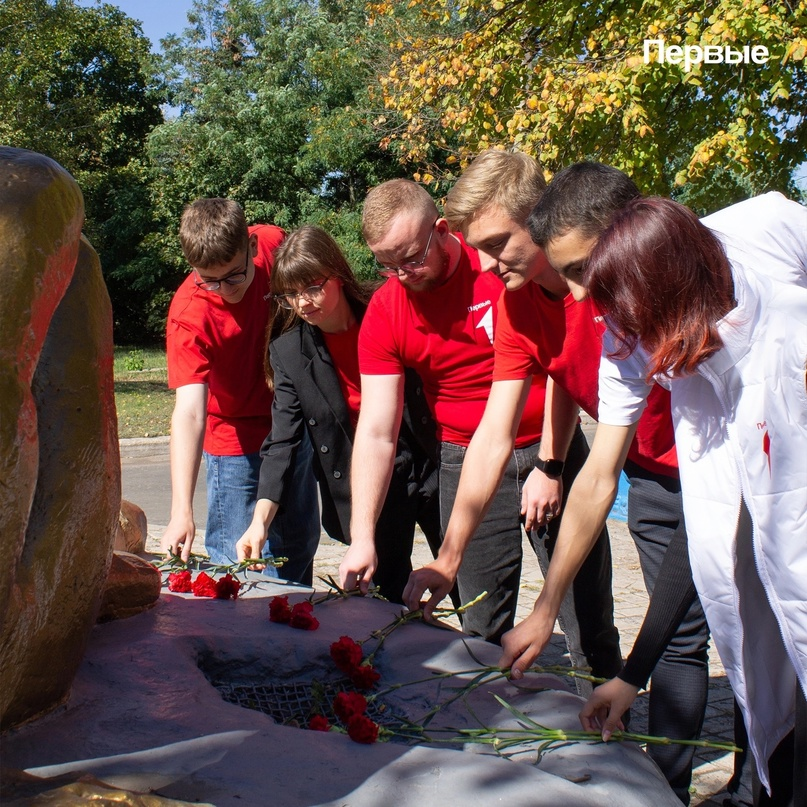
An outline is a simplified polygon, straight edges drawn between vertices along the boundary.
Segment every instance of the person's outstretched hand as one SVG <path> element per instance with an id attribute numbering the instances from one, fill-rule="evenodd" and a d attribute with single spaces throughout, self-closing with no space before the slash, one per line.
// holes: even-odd
<path id="1" fill-rule="evenodd" d="M 161 539 L 161 551 L 168 555 L 180 555 L 183 561 L 187 562 L 190 557 L 196 531 L 195 524 L 192 514 L 179 517 L 172 517 Z"/>
<path id="2" fill-rule="evenodd" d="M 403 594 L 403 600 L 409 610 L 414 611 L 421 608 L 421 600 L 426 591 L 432 592 L 430 598 L 422 604 L 424 619 L 432 622 L 434 610 L 439 604 L 450 592 L 455 582 L 455 575 L 444 567 L 439 558 L 431 563 L 411 573 Z"/>
<path id="3" fill-rule="evenodd" d="M 583 728 L 588 731 L 601 731 L 602 739 L 606 742 L 615 730 L 624 730 L 623 715 L 632 704 L 637 696 L 639 691 L 638 687 L 631 685 L 617 677 L 595 688 L 579 715 Z"/>
<path id="4" fill-rule="evenodd" d="M 511 678 L 516 679 L 522 678 L 525 671 L 530 667 L 549 641 L 552 635 L 555 620 L 547 617 L 537 607 L 527 618 L 503 635 L 501 644 L 503 653 L 497 665 L 503 668 L 511 668 Z"/>
<path id="5" fill-rule="evenodd" d="M 257 562 L 248 568 L 255 571 L 260 571 L 266 568 L 266 564 L 260 561 L 263 549 L 267 539 L 266 529 L 260 524 L 252 523 L 236 543 L 237 560 L 242 561 L 248 559 L 255 558 Z"/>
<path id="6" fill-rule="evenodd" d="M 347 591 L 359 588 L 363 596 L 368 593 L 374 572 L 377 566 L 377 555 L 373 546 L 355 543 L 350 545 L 339 567 L 340 587 Z"/>

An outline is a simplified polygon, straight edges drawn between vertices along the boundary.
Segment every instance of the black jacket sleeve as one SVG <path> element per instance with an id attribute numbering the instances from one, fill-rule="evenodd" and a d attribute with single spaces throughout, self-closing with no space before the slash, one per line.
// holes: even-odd
<path id="1" fill-rule="evenodd" d="M 693 581 L 688 552 L 686 531 L 682 522 L 669 544 L 660 568 L 646 615 L 629 657 L 618 677 L 628 683 L 641 688 L 645 687 L 654 669 L 690 607 L 697 599 L 697 592 Z"/>
<path id="2" fill-rule="evenodd" d="M 282 504 L 285 487 L 292 476 L 296 452 L 301 442 L 305 428 L 299 396 L 291 377 L 287 373 L 279 353 L 270 345 L 270 359 L 274 372 L 274 397 L 272 405 L 272 428 L 261 448 L 262 459 L 258 489 L 258 498 L 268 499 Z"/>

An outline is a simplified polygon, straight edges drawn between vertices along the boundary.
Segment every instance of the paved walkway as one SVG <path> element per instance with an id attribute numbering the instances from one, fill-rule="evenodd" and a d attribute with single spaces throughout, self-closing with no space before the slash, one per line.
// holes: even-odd
<path id="1" fill-rule="evenodd" d="M 123 482 L 124 496 L 144 508 L 149 519 L 149 550 L 157 551 L 168 513 L 166 494 L 170 487 L 158 481 L 167 475 L 166 444 L 154 444 L 154 450 L 131 445 L 123 450 Z M 611 520 L 609 524 L 614 564 L 614 586 L 616 622 L 621 634 L 623 653 L 628 652 L 640 627 L 647 605 L 647 597 L 634 544 L 623 522 Z M 732 759 L 730 754 L 702 749 L 696 755 L 696 767 L 693 780 L 691 805 L 722 806 L 726 797 L 725 786 L 731 775 Z M 721 663 L 715 651 L 710 649 L 711 682 L 703 738 L 725 742 L 733 742 L 733 712 L 731 691 Z M 524 565 L 522 575 L 522 593 L 518 610 L 519 620 L 527 615 L 544 582 L 536 559 L 525 538 Z M 315 561 L 315 576 L 335 575 L 345 547 L 323 535 Z M 556 628 L 554 640 L 542 659 L 547 664 L 559 663 L 566 649 L 560 630 Z M 647 704 L 643 694 L 633 709 L 632 730 L 646 731 Z M 430 554 L 424 539 L 418 536 L 412 563 L 417 567 L 429 561 Z M 750 792 L 744 787 L 741 795 L 744 802 L 751 804 Z M 153 485 L 144 484 L 143 477 L 152 479 Z M 204 541 L 198 541 L 195 549 L 202 549 Z M 197 512 L 197 523 L 204 522 Z"/>

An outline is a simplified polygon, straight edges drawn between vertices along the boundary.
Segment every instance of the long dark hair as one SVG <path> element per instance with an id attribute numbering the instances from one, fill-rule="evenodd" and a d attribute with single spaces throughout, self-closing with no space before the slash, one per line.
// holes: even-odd
<path id="1" fill-rule="evenodd" d="M 378 284 L 363 283 L 356 278 L 336 241 L 323 229 L 314 225 L 304 225 L 289 235 L 275 252 L 270 281 L 272 294 L 290 293 L 311 285 L 327 277 L 334 277 L 342 281 L 342 289 L 357 319 L 361 320 L 373 291 Z M 267 329 L 267 349 L 265 353 L 265 370 L 268 382 L 272 387 L 274 374 L 269 361 L 268 352 L 268 342 L 303 322 L 295 310 L 283 308 L 272 300 L 272 310 Z"/>
<path id="2" fill-rule="evenodd" d="M 606 316 L 609 325 L 622 344 L 614 355 L 624 359 L 640 342 L 652 358 L 648 378 L 659 372 L 673 376 L 692 373 L 699 364 L 723 346 L 715 325 L 734 305 L 732 276 L 728 260 L 719 240 L 689 209 L 668 199 L 651 197 L 631 201 L 614 218 L 599 240 L 588 260 L 583 280 L 593 301 Z"/>

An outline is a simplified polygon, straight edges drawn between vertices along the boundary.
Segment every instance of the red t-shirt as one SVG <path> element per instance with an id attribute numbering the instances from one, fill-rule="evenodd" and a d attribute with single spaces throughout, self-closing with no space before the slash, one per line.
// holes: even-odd
<path id="1" fill-rule="evenodd" d="M 331 356 L 343 395 L 348 407 L 351 422 L 355 430 L 358 419 L 360 407 L 360 378 L 358 354 L 359 322 L 355 322 L 347 331 L 339 333 L 329 333 L 323 332 L 324 341 Z"/>
<path id="2" fill-rule="evenodd" d="M 497 303 L 505 288 L 496 275 L 481 271 L 477 253 L 458 236 L 462 247 L 459 265 L 447 282 L 440 287 L 419 293 L 409 293 L 396 278 L 389 279 L 373 296 L 362 324 L 359 339 L 359 363 L 363 375 L 398 375 L 408 366 L 419 372 L 436 423 L 440 440 L 467 446 L 480 422 L 489 395 L 493 371 L 493 342 L 497 324 Z M 535 376 L 518 432 L 516 445 L 523 448 L 540 440 L 543 417 L 546 375 L 539 371 Z"/>
<path id="3" fill-rule="evenodd" d="M 494 380 L 523 379 L 537 370 L 547 372 L 575 401 L 583 410 L 596 420 L 598 409 L 598 376 L 604 326 L 590 300 L 576 303 L 570 293 L 562 300 L 552 300 L 537 283 L 529 283 L 521 289 L 503 294 L 499 303 L 499 324 L 496 334 Z M 638 465 L 652 472 L 674 477 L 678 475 L 669 393 L 655 384 L 639 423 L 636 436 L 627 456 Z"/>
<path id="4" fill-rule="evenodd" d="M 258 255 L 254 258 L 255 276 L 239 303 L 227 303 L 216 293 L 203 291 L 195 285 L 195 274 L 188 275 L 172 299 L 167 320 L 167 346 L 168 386 L 173 389 L 184 385 L 202 383 L 208 386 L 207 415 L 204 443 L 204 450 L 213 455 L 234 456 L 258 452 L 271 427 L 271 411 L 272 395 L 267 386 L 263 368 L 267 325 L 270 308 L 266 297 L 270 290 L 269 278 L 273 252 L 285 237 L 282 229 L 271 225 L 256 225 L 248 230 L 258 235 Z"/>

